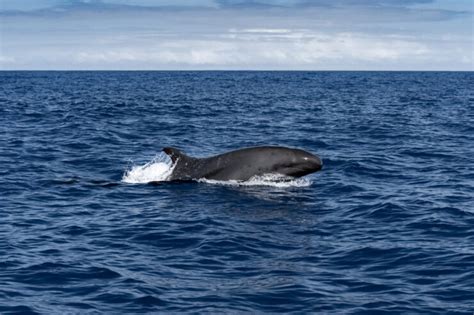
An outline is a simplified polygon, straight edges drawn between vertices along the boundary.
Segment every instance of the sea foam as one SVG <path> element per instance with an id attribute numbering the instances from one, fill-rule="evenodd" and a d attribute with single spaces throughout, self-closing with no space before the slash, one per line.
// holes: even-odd
<path id="1" fill-rule="evenodd" d="M 261 176 L 254 176 L 248 180 L 244 181 L 230 180 L 225 181 L 217 180 L 203 179 L 199 179 L 198 182 L 203 182 L 203 183 L 220 185 L 233 186 L 268 186 L 281 188 L 294 187 L 309 187 L 312 183 L 310 179 L 304 178 L 290 178 L 276 174 L 266 174 Z"/>
<path id="2" fill-rule="evenodd" d="M 143 165 L 132 166 L 131 168 L 125 172 L 123 176 L 122 181 L 126 183 L 137 184 L 141 184 L 158 181 L 166 181 L 173 170 L 174 166 L 170 159 L 162 152 L 149 162 Z"/>

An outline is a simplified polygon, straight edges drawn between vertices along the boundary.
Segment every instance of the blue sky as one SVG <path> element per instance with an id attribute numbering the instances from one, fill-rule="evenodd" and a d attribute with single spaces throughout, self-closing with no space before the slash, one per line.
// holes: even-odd
<path id="1" fill-rule="evenodd" d="M 343 70 L 474 70 L 474 0 L 468 0 L 76 0 L 0 0 L 0 69 L 56 69 L 60 70 L 77 69 L 144 70 L 195 69 Z"/>

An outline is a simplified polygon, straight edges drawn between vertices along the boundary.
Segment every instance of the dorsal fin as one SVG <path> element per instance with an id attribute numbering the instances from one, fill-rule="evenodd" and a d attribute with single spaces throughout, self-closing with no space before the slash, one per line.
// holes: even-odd
<path id="1" fill-rule="evenodd" d="M 187 156 L 179 150 L 175 148 L 169 147 L 165 147 L 164 149 L 163 147 L 163 152 L 165 152 L 171 159 L 173 163 L 175 163 L 177 159 L 182 159 L 187 158 Z"/>

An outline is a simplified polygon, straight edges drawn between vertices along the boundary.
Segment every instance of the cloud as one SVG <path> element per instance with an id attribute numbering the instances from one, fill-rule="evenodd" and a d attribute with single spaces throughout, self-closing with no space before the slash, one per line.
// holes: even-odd
<path id="1" fill-rule="evenodd" d="M 302 0 L 268 1 L 264 0 L 220 1 L 211 0 L 195 1 L 101 0 L 79 0 L 73 1 L 59 0 L 61 5 L 28 13 L 2 14 L 1 40 L 2 68 L 17 69 L 195 69 L 421 69 L 472 69 L 472 30 L 468 27 L 473 15 L 463 15 L 445 5 L 440 9 L 424 6 L 425 0 L 362 0 L 306 1 Z M 148 7 L 159 3 L 165 7 Z M 180 7 L 168 7 L 171 2 Z"/>
<path id="2" fill-rule="evenodd" d="M 350 60 L 352 62 L 393 62 L 403 58 L 409 58 L 421 56 L 428 52 L 428 48 L 421 44 L 408 39 L 398 38 L 380 39 L 360 34 L 345 33 L 329 36 L 322 34 L 276 29 L 232 30 L 227 34 L 221 35 L 219 39 L 198 40 L 190 39 L 175 39 L 162 42 L 151 47 L 133 47 L 101 50 L 89 49 L 84 50 L 74 55 L 74 62 L 81 64 L 96 64 L 137 63 L 152 64 L 156 66 L 170 65 L 203 66 L 219 67 L 223 68 L 241 66 L 248 68 L 259 67 L 272 67 L 276 65 L 282 67 L 301 67 L 318 68 L 329 62 L 338 62 Z"/>
<path id="3" fill-rule="evenodd" d="M 101 0 L 101 3 L 107 4 L 124 5 L 131 6 L 154 7 L 168 7 L 172 6 L 179 7 L 215 7 L 216 5 L 215 0 L 162 0 L 158 1 L 154 0 Z"/>
<path id="4" fill-rule="evenodd" d="M 81 10 L 93 10 L 97 9 L 106 10 L 115 10 L 128 9 L 128 10 L 148 8 L 148 9 L 173 8 L 204 8 L 227 9 L 259 9 L 280 8 L 284 9 L 327 8 L 349 8 L 353 7 L 364 8 L 382 8 L 388 11 L 390 8 L 407 9 L 413 9 L 413 6 L 435 4 L 435 0 L 20 0 L 2 0 L 0 8 L 0 12 L 11 11 L 18 13 L 41 11 L 41 12 L 50 11 L 57 12 L 58 10 L 67 11 L 80 9 Z M 465 13 L 466 10 L 457 10 L 442 9 L 438 10 L 452 14 L 457 13 Z M 470 8 L 472 12 L 472 6 L 466 5 L 466 8 Z M 418 6 L 416 10 L 424 10 Z"/>
<path id="5" fill-rule="evenodd" d="M 43 12 L 48 11 L 87 9 L 106 9 L 110 10 L 125 9 L 123 8 L 129 9 L 173 7 L 181 7 L 185 8 L 196 7 L 216 7 L 217 3 L 213 0 L 129 0 L 19 0 L 1 0 L 0 11 L 9 11 L 19 13 L 23 12 L 23 13 L 39 11 Z"/>
<path id="6" fill-rule="evenodd" d="M 9 56 L 1 55 L 0 56 L 0 65 L 12 64 L 16 62 L 15 58 Z"/>
<path id="7" fill-rule="evenodd" d="M 280 6 L 284 7 L 311 6 L 348 6 L 346 5 L 355 6 L 373 6 L 388 5 L 401 7 L 417 4 L 433 3 L 435 0 L 217 0 L 217 3 L 224 6 L 254 6 L 258 5 L 263 6 Z"/>

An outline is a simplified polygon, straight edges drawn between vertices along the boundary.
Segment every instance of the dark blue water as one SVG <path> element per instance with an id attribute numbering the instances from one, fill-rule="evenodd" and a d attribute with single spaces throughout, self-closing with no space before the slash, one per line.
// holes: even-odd
<path id="1" fill-rule="evenodd" d="M 0 313 L 78 314 L 159 312 L 222 313 L 374 313 L 473 314 L 474 303 L 474 73 L 268 72 L 0 72 Z M 248 146 L 269 144 L 300 147 L 323 157 L 324 169 L 304 179 L 304 184 L 240 186 L 205 183 L 130 184 L 121 181 L 128 170 L 153 160 L 164 146 L 177 146 L 193 156 L 206 156 Z"/>

